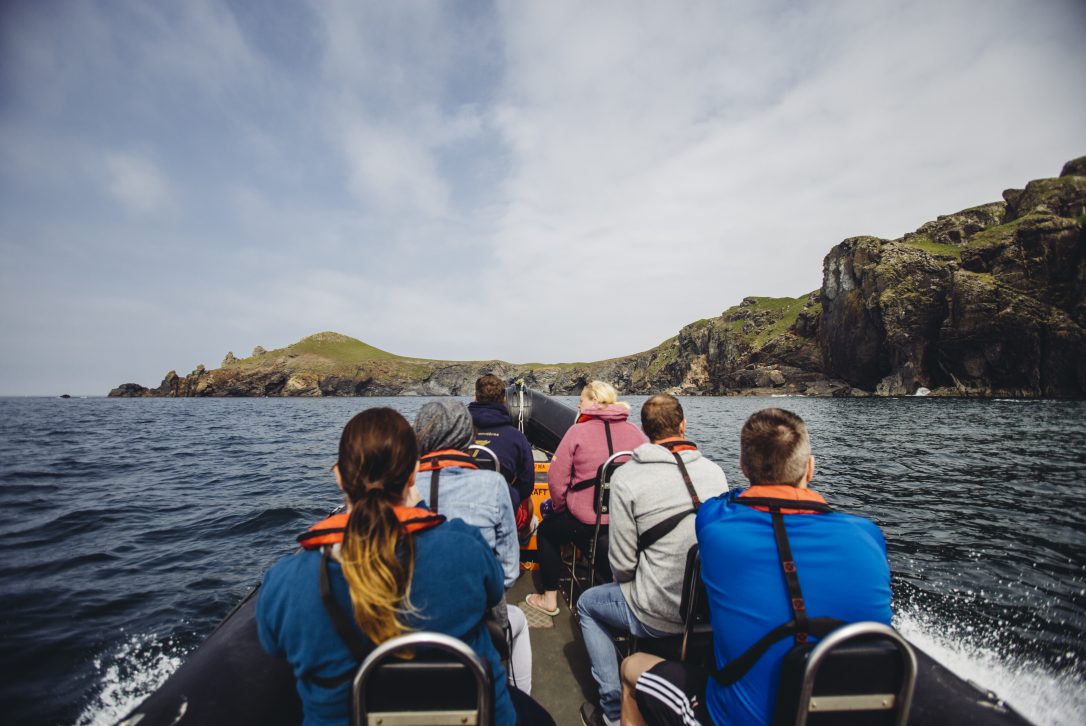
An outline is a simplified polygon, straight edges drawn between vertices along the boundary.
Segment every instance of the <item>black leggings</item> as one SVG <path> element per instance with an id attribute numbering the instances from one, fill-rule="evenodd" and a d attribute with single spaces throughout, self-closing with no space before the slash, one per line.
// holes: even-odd
<path id="1" fill-rule="evenodd" d="M 539 561 L 542 586 L 545 591 L 557 590 L 561 568 L 560 547 L 568 543 L 574 543 L 586 554 L 590 551 L 591 541 L 595 528 L 595 524 L 585 524 L 576 519 L 567 509 L 544 518 L 538 529 Z M 613 578 L 608 559 L 607 530 L 605 525 L 601 530 L 597 545 L 596 564 L 597 578 L 603 583 L 610 583 Z"/>

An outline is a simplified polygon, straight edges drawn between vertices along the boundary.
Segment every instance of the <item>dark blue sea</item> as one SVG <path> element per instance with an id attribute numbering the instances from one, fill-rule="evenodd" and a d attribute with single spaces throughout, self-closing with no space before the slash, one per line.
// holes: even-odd
<path id="1" fill-rule="evenodd" d="M 166 678 L 280 556 L 294 550 L 294 536 L 338 503 L 330 470 L 342 426 L 365 407 L 390 405 L 411 419 L 426 399 L 0 399 L 0 714 L 5 724 L 104 724 L 116 721 Z M 807 419 L 817 459 L 816 486 L 833 505 L 875 519 L 886 533 L 893 572 L 896 624 L 907 636 L 954 671 L 993 690 L 1038 724 L 1083 724 L 1086 714 L 1086 402 L 930 399 L 684 398 L 691 438 L 738 484 L 738 431 L 747 414 L 769 405 L 788 407 Z M 632 397 L 635 413 L 644 398 Z"/>

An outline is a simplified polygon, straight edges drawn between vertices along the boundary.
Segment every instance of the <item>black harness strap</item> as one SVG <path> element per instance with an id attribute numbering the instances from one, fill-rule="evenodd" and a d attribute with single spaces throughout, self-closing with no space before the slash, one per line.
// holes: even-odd
<path id="1" fill-rule="evenodd" d="M 601 481 L 603 465 L 597 470 L 597 474 L 594 477 L 571 484 L 569 488 L 570 492 L 580 491 L 594 486 Z M 605 431 L 608 450 L 608 460 L 614 453 L 610 422 L 604 420 Z M 571 463 L 571 472 L 572 470 L 572 461 Z"/>
<path id="2" fill-rule="evenodd" d="M 766 651 L 777 642 L 797 632 L 798 627 L 796 621 L 792 620 L 773 629 L 741 655 L 731 661 L 723 668 L 719 670 L 714 669 L 711 674 L 720 685 L 728 686 L 740 680 Z M 820 639 L 845 623 L 833 618 L 814 618 L 807 621 L 807 632 Z"/>
<path id="3" fill-rule="evenodd" d="M 429 507 L 432 512 L 438 513 L 439 479 L 440 469 L 434 468 L 431 472 L 430 490 Z"/>
<path id="4" fill-rule="evenodd" d="M 430 461 L 447 462 L 453 462 L 466 465 L 470 468 L 477 469 L 478 465 L 474 457 L 465 453 L 453 454 L 444 453 L 439 455 L 435 454 L 429 454 L 420 458 L 421 462 L 426 463 Z M 431 474 L 429 508 L 432 512 L 437 513 L 438 509 L 439 487 L 439 472 L 442 467 L 438 466 L 430 470 Z"/>
<path id="5" fill-rule="evenodd" d="M 331 548 L 326 546 L 323 551 L 319 569 L 319 590 L 322 604 L 337 633 L 355 660 L 361 663 L 373 648 L 357 631 L 353 618 L 342 609 L 332 593 L 328 572 Z M 356 666 L 336 676 L 324 677 L 309 673 L 303 674 L 302 678 L 324 688 L 336 688 L 350 681 L 357 670 Z"/>
<path id="6" fill-rule="evenodd" d="M 702 503 L 696 492 L 684 462 L 678 452 L 672 452 L 693 506 L 690 508 L 668 517 L 647 530 L 638 537 L 637 544 L 638 554 L 650 547 L 677 527 L 680 522 L 688 516 L 697 512 Z"/>
<path id="7" fill-rule="evenodd" d="M 728 686 L 741 679 L 766 651 L 777 642 L 789 636 L 794 636 L 796 645 L 807 643 L 810 635 L 820 638 L 844 624 L 841 620 L 830 618 L 809 618 L 802 592 L 781 509 L 801 510 L 805 512 L 828 513 L 833 511 L 828 505 L 820 502 L 800 501 L 785 499 L 750 497 L 736 497 L 731 500 L 735 503 L 753 507 L 759 506 L 768 507 L 770 511 L 778 555 L 789 596 L 789 602 L 793 615 L 793 619 L 771 630 L 741 655 L 731 661 L 722 669 L 712 668 L 711 675 L 721 686 Z"/>
<path id="8" fill-rule="evenodd" d="M 778 555 L 784 576 L 790 599 L 790 603 L 796 628 L 795 637 L 796 644 L 806 643 L 808 639 L 808 631 L 809 621 L 795 563 L 783 518 L 779 507 L 774 507 L 771 511 L 772 520 Z"/>

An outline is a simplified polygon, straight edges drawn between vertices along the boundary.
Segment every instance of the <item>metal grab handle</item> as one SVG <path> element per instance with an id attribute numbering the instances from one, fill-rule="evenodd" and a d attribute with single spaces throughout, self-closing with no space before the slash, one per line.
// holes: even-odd
<path id="1" fill-rule="evenodd" d="M 501 472 L 500 462 L 495 452 L 487 446 L 479 444 L 472 444 L 468 446 L 468 450 L 478 450 L 487 454 L 493 462 L 494 466 L 494 471 L 500 474 Z"/>

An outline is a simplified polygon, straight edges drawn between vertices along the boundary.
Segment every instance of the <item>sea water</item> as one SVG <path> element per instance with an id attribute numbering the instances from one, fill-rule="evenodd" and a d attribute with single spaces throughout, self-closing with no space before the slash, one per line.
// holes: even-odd
<path id="1" fill-rule="evenodd" d="M 277 558 L 294 550 L 294 537 L 338 502 L 330 470 L 342 426 L 356 412 L 370 406 L 391 405 L 410 419 L 427 399 L 30 399 L 0 399 L 0 698 L 4 723 L 107 724 L 124 715 L 172 673 Z M 886 534 L 893 573 L 895 624 L 906 636 L 956 673 L 998 693 L 1028 718 L 1042 724 L 1083 724 L 1086 715 L 1086 402 L 932 399 L 684 398 L 690 436 L 739 486 L 738 431 L 748 414 L 770 405 L 790 408 L 807 420 L 817 461 L 815 485 L 835 507 L 873 518 Z M 643 397 L 630 397 L 635 417 Z"/>

